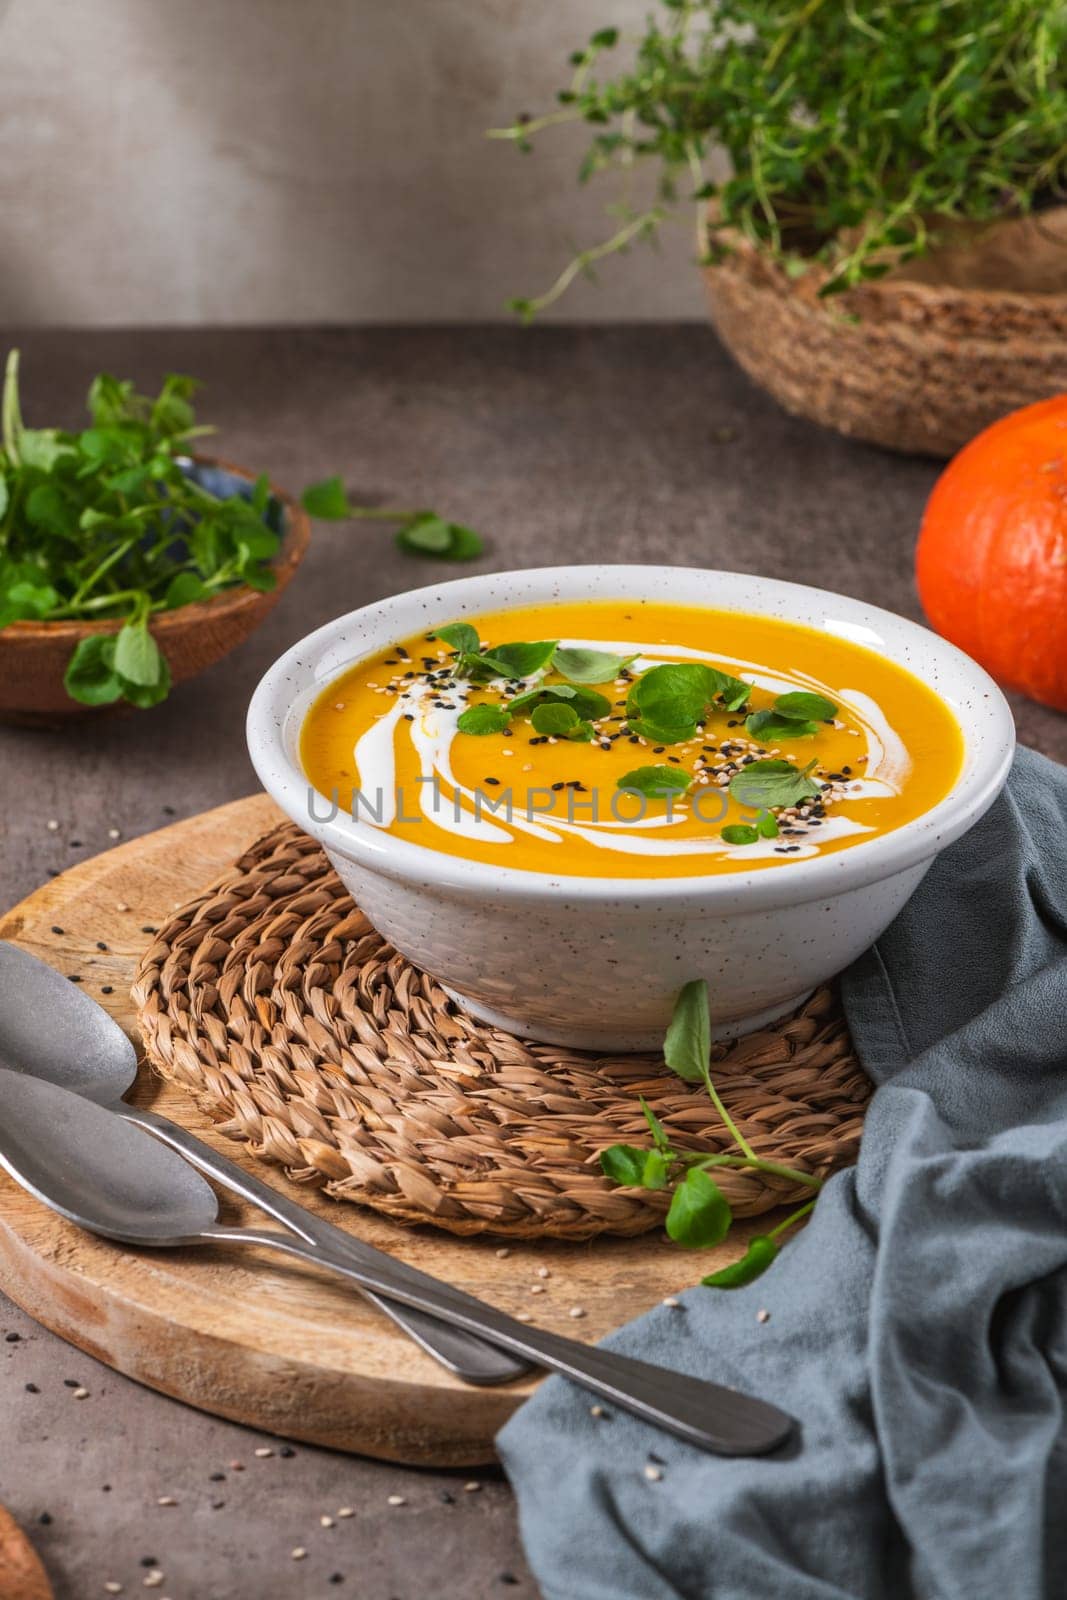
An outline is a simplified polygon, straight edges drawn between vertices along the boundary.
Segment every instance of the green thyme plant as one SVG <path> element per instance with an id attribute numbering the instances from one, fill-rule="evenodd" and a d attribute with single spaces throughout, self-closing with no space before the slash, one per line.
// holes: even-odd
<path id="1" fill-rule="evenodd" d="M 281 543 L 281 514 L 263 475 L 244 494 L 217 496 L 189 472 L 189 449 L 213 428 L 197 424 L 192 402 L 198 383 L 192 378 L 171 373 L 154 399 L 137 394 L 132 384 L 102 373 L 92 381 L 87 402 L 91 426 L 77 432 L 25 426 L 20 400 L 18 350 L 8 353 L 0 410 L 0 629 L 19 621 L 122 621 L 120 630 L 87 636 L 75 647 L 64 683 L 72 699 L 92 706 L 123 700 L 144 709 L 164 700 L 172 684 L 167 663 L 149 629 L 152 616 L 212 597 L 239 584 L 270 591 L 277 581 L 272 565 Z M 432 512 L 352 505 L 338 477 L 307 488 L 302 498 L 308 513 L 322 519 L 373 519 L 397 523 L 396 541 L 408 554 L 452 560 L 473 559 L 484 548 L 479 535 Z"/>
<path id="2" fill-rule="evenodd" d="M 827 271 L 821 294 L 835 293 L 927 251 L 946 220 L 985 222 L 1025 213 L 1061 192 L 1067 163 L 1067 87 L 1059 60 L 1067 37 L 1067 6 L 1060 0 L 660 0 L 642 35 L 631 41 L 607 26 L 570 57 L 574 73 L 555 110 L 490 132 L 529 152 L 534 136 L 557 123 L 584 122 L 593 132 L 578 174 L 582 181 L 606 172 L 620 180 L 613 233 L 576 256 L 544 294 L 509 302 L 526 320 L 557 299 L 575 279 L 602 259 L 653 235 L 680 203 L 695 207 L 698 258 L 709 263 L 719 258 L 729 229 L 738 231 L 794 275 L 819 262 Z M 630 181 L 638 161 L 655 163 L 660 175 L 655 202 L 639 209 L 630 198 Z M 731 172 L 720 182 L 712 174 L 714 151 L 724 151 Z"/>
<path id="3" fill-rule="evenodd" d="M 604 1174 L 620 1185 L 672 1191 L 665 1227 L 672 1240 L 688 1248 L 708 1248 L 724 1241 L 734 1221 L 728 1201 L 712 1175 L 721 1168 L 754 1170 L 782 1178 L 811 1191 L 812 1197 L 765 1234 L 753 1236 L 741 1258 L 700 1280 L 704 1286 L 725 1289 L 740 1287 L 756 1279 L 774 1262 L 779 1250 L 779 1239 L 812 1211 L 823 1179 L 759 1156 L 735 1124 L 721 1098 L 710 1075 L 710 1025 L 706 982 L 700 980 L 687 983 L 679 994 L 663 1046 L 666 1065 L 686 1082 L 703 1083 L 714 1107 L 737 1149 L 709 1156 L 673 1148 L 664 1127 L 643 1099 L 640 1103 L 653 1140 L 649 1146 L 612 1145 L 601 1152 L 600 1163 Z"/>

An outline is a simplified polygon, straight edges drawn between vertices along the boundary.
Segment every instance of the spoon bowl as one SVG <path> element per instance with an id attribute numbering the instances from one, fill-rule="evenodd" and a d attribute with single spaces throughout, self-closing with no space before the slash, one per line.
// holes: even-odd
<path id="1" fill-rule="evenodd" d="M 77 1225 L 111 1239 L 154 1247 L 182 1244 L 218 1222 L 218 1203 L 213 1189 L 188 1162 L 142 1130 L 103 1107 L 76 1097 L 67 1090 L 27 1075 L 0 1069 L 0 1165 L 32 1194 Z"/>
<path id="2" fill-rule="evenodd" d="M 107 1012 L 61 973 L 12 944 L 0 940 L 0 1065 L 59 1085 L 101 1105 L 115 1104 L 128 1091 L 137 1077 L 137 1054 L 132 1042 Z"/>

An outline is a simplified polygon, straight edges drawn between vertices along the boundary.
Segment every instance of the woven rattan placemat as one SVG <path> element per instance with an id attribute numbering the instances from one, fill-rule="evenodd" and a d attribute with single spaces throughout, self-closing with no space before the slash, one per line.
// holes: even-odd
<path id="1" fill-rule="evenodd" d="M 434 981 L 411 966 L 380 938 L 348 896 L 318 846 L 288 822 L 263 837 L 212 887 L 174 913 L 143 957 L 134 991 L 148 1058 L 162 1075 L 188 1089 L 225 1132 L 294 1177 L 409 1223 L 431 1223 L 454 1233 L 583 1239 L 600 1233 L 637 1234 L 661 1223 L 668 1202 L 661 1193 L 617 1188 L 601 1175 L 596 1155 L 606 1144 L 648 1142 L 638 1096 L 644 1095 L 678 1146 L 714 1152 L 730 1145 L 703 1088 L 681 1082 L 654 1056 L 598 1057 L 518 1040 L 461 1013 Z M 819 1174 L 854 1160 L 871 1086 L 857 1062 L 833 992 L 823 988 L 790 1019 L 713 1050 L 713 1074 L 726 1106 L 758 1154 Z M 716 1176 L 738 1215 L 757 1213 L 804 1195 L 800 1188 L 752 1171 L 721 1171 Z"/>

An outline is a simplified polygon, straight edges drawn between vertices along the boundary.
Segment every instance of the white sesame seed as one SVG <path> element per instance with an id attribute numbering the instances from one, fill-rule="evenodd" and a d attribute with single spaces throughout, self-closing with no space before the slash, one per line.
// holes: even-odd
<path id="1" fill-rule="evenodd" d="M 339 702 L 334 703 L 334 709 L 339 712 L 345 710 L 345 702 Z"/>
<path id="2" fill-rule="evenodd" d="M 496 1257 L 501 1260 L 506 1259 L 510 1256 L 510 1249 L 506 1247 L 502 1247 L 495 1250 Z"/>
<path id="3" fill-rule="evenodd" d="M 513 750 L 505 748 L 501 750 L 500 754 L 506 757 L 510 757 L 514 754 Z"/>
<path id="4" fill-rule="evenodd" d="M 121 901 L 116 904 L 115 910 L 121 913 L 126 913 L 131 909 L 127 903 Z"/>
<path id="5" fill-rule="evenodd" d="M 537 1269 L 539 1278 L 544 1279 L 548 1279 L 551 1275 L 550 1270 L 546 1267 L 542 1266 Z"/>
<path id="6" fill-rule="evenodd" d="M 72 1391 L 72 1397 L 80 1401 L 89 1397 L 89 1391 L 83 1387 L 78 1387 Z"/>
<path id="7" fill-rule="evenodd" d="M 399 1507 L 407 1504 L 405 1496 L 397 1494 L 391 1494 L 387 1500 L 387 1504 L 392 1507 Z"/>
<path id="8" fill-rule="evenodd" d="M 601 1418 L 605 1415 L 603 1407 L 597 1403 L 589 1407 L 590 1415 L 596 1418 Z"/>
<path id="9" fill-rule="evenodd" d="M 528 1323 L 532 1321 L 531 1315 L 528 1312 L 520 1311 L 515 1313 L 515 1319 L 521 1322 Z"/>
<path id="10" fill-rule="evenodd" d="M 582 1319 L 586 1314 L 585 1309 L 580 1306 L 572 1306 L 569 1311 L 568 1315 L 573 1319 Z"/>
<path id="11" fill-rule="evenodd" d="M 339 1508 L 337 1514 L 338 1518 L 345 1519 L 353 1517 L 355 1513 L 353 1508 L 346 1506 Z"/>
<path id="12" fill-rule="evenodd" d="M 319 1520 L 322 1527 L 327 1529 L 335 1527 L 335 1522 L 334 1518 L 328 1515 L 322 1515 Z"/>
<path id="13" fill-rule="evenodd" d="M 143 1587 L 148 1588 L 156 1588 L 161 1587 L 164 1581 L 164 1573 L 158 1569 L 153 1569 L 147 1574 L 143 1580 Z"/>
<path id="14" fill-rule="evenodd" d="M 107 837 L 112 840 L 118 840 L 121 836 L 121 830 L 115 827 L 108 828 Z"/>
<path id="15" fill-rule="evenodd" d="M 766 1309 L 762 1308 L 757 1311 L 756 1318 L 758 1322 L 762 1324 L 767 1322 L 770 1317 L 770 1312 Z"/>
<path id="16" fill-rule="evenodd" d="M 543 1283 L 536 1283 L 530 1286 L 530 1294 L 542 1294 L 545 1292 Z"/>
<path id="17" fill-rule="evenodd" d="M 663 1475 L 660 1468 L 652 1464 L 647 1464 L 644 1468 L 644 1474 L 647 1480 L 651 1482 L 657 1482 L 661 1480 Z"/>
<path id="18" fill-rule="evenodd" d="M 265 1446 L 255 1448 L 254 1454 L 258 1458 L 263 1459 L 272 1457 L 274 1454 L 273 1447 Z"/>
<path id="19" fill-rule="evenodd" d="M 49 819 L 46 824 L 48 831 L 55 832 L 59 830 L 60 825 L 57 819 Z"/>
<path id="20" fill-rule="evenodd" d="M 676 1308 L 680 1306 L 680 1301 L 674 1296 L 667 1296 L 661 1302 L 665 1307 Z"/>
<path id="21" fill-rule="evenodd" d="M 473 1493 L 480 1492 L 482 1485 L 479 1481 L 472 1480 L 464 1484 L 464 1493 Z"/>
<path id="22" fill-rule="evenodd" d="M 161 1507 L 175 1507 L 178 1503 L 174 1496 L 166 1495 L 158 1498 L 156 1503 Z"/>
<path id="23" fill-rule="evenodd" d="M 103 1586 L 105 1592 L 113 1595 L 123 1593 L 123 1585 L 116 1581 L 106 1581 Z"/>
<path id="24" fill-rule="evenodd" d="M 307 1549 L 298 1545 L 291 1550 L 291 1559 L 297 1561 L 305 1559 L 307 1555 Z"/>

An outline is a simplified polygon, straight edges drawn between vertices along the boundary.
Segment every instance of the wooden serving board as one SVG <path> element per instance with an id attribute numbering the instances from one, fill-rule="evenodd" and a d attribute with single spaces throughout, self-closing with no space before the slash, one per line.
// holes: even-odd
<path id="1" fill-rule="evenodd" d="M 36 1552 L 9 1512 L 0 1505 L 0 1600 L 52 1600 L 52 1590 Z"/>
<path id="2" fill-rule="evenodd" d="M 0 1289 L 45 1326 L 106 1364 L 170 1396 L 261 1430 L 404 1463 L 460 1467 L 493 1460 L 493 1435 L 535 1386 L 535 1379 L 497 1389 L 469 1387 L 450 1375 L 356 1294 L 312 1269 L 245 1248 L 139 1252 L 96 1239 L 51 1213 L 0 1173 Z M 539 1325 L 591 1342 L 734 1255 L 746 1235 L 768 1228 L 767 1217 L 738 1225 L 728 1248 L 683 1255 L 657 1232 L 634 1240 L 601 1238 L 587 1243 L 525 1242 L 502 1246 L 490 1239 L 458 1239 L 428 1227 L 413 1229 L 289 1182 L 281 1171 L 248 1158 L 243 1146 L 218 1135 L 186 1094 L 142 1068 L 134 1097 L 184 1125 L 303 1204 L 393 1255 Z M 130 987 L 150 927 L 209 883 L 280 817 L 268 799 L 252 796 L 118 847 L 65 872 L 0 919 L 0 935 L 72 975 L 136 1038 Z M 263 1225 L 262 1213 L 226 1203 L 227 1219 Z"/>

